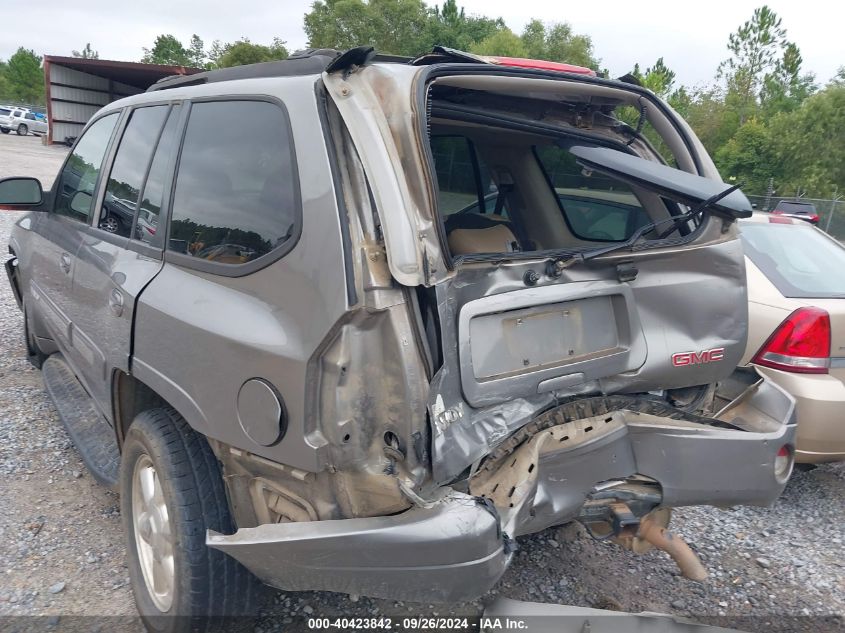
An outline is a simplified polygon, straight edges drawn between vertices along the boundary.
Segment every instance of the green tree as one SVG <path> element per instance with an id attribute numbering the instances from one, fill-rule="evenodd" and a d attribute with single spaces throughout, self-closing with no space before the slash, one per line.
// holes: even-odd
<path id="1" fill-rule="evenodd" d="M 771 135 L 776 152 L 775 161 L 781 166 L 782 174 L 777 189 L 783 193 L 792 192 L 800 188 L 810 192 L 815 197 L 830 197 L 835 190 L 841 193 L 845 190 L 845 143 L 841 142 L 845 128 L 845 85 L 830 84 L 824 89 L 809 97 L 795 110 L 775 116 L 770 123 Z"/>
<path id="2" fill-rule="evenodd" d="M 11 99 L 29 103 L 40 104 L 44 102 L 44 78 L 41 66 L 41 58 L 34 51 L 20 47 L 8 60 L 4 74 L 8 85 L 8 94 Z"/>
<path id="3" fill-rule="evenodd" d="M 526 57 L 527 55 L 525 46 L 521 38 L 515 34 L 509 29 L 505 28 L 494 33 L 470 47 L 470 52 L 482 55 L 493 55 L 511 57 Z"/>
<path id="4" fill-rule="evenodd" d="M 741 126 L 738 112 L 728 106 L 725 100 L 724 92 L 717 88 L 713 87 L 705 89 L 695 90 L 687 94 L 685 102 L 681 96 L 682 108 L 681 112 L 711 155 L 715 155 L 719 148 L 727 142 Z"/>
<path id="5" fill-rule="evenodd" d="M 225 46 L 224 51 L 218 59 L 217 66 L 221 68 L 285 59 L 289 56 L 284 42 L 276 38 L 271 46 L 252 43 L 247 37 L 236 42 Z"/>
<path id="6" fill-rule="evenodd" d="M 5 61 L 0 60 L 0 100 L 4 100 L 11 99 L 10 90 L 10 86 L 6 75 L 7 69 L 7 65 Z"/>
<path id="7" fill-rule="evenodd" d="M 437 5 L 429 12 L 424 39 L 425 50 L 437 45 L 468 51 L 481 42 L 506 29 L 504 22 L 501 18 L 494 19 L 482 16 L 470 15 L 465 14 L 464 8 L 458 6 L 456 0 L 446 0 L 442 6 Z"/>
<path id="8" fill-rule="evenodd" d="M 598 71 L 600 61 L 594 55 L 591 38 L 587 35 L 576 34 L 569 23 L 554 23 L 546 25 L 538 19 L 534 19 L 526 25 L 521 36 L 527 57 L 559 62 L 588 67 Z"/>
<path id="9" fill-rule="evenodd" d="M 308 46 L 314 48 L 332 48 L 345 49 L 363 45 L 373 45 L 379 52 L 403 55 L 417 55 L 427 48 L 425 37 L 430 12 L 421 0 L 338 0 L 315 0 L 310 11 L 304 17 L 304 29 L 308 39 Z"/>
<path id="10" fill-rule="evenodd" d="M 788 43 L 784 49 L 782 58 L 776 61 L 774 70 L 765 76 L 760 95 L 761 106 L 768 117 L 775 113 L 794 110 L 811 94 L 815 91 L 815 76 L 811 73 L 802 73 L 801 68 L 803 60 L 798 47 L 792 43 Z"/>
<path id="11" fill-rule="evenodd" d="M 207 60 L 208 58 L 207 66 L 210 68 L 215 68 L 219 67 L 219 60 L 226 51 L 226 45 L 219 40 L 214 40 L 211 45 L 207 53 Z"/>
<path id="12" fill-rule="evenodd" d="M 670 94 L 674 85 L 676 74 L 666 66 L 661 56 L 652 67 L 647 68 L 645 72 L 641 72 L 637 63 L 632 73 L 640 82 L 641 85 L 649 89 L 662 98 L 667 98 Z"/>
<path id="13" fill-rule="evenodd" d="M 168 34 L 163 34 L 156 37 L 152 49 L 143 48 L 144 54 L 141 62 L 156 64 L 186 66 L 191 66 L 191 61 L 189 52 L 175 36 Z"/>
<path id="14" fill-rule="evenodd" d="M 73 50 L 71 55 L 74 57 L 89 59 L 99 59 L 99 55 L 97 51 L 92 48 L 90 43 L 86 43 L 84 47 L 81 51 Z"/>
<path id="15" fill-rule="evenodd" d="M 203 40 L 196 34 L 193 34 L 186 52 L 187 52 L 187 57 L 190 65 L 196 68 L 207 68 L 205 48 Z"/>
<path id="16" fill-rule="evenodd" d="M 780 174 L 775 171 L 781 166 L 777 160 L 771 132 L 762 121 L 752 116 L 738 130 L 713 156 L 723 178 L 729 182 L 742 182 L 745 193 L 764 195 L 771 176 L 779 181 Z"/>
<path id="17" fill-rule="evenodd" d="M 777 75 L 779 61 L 782 70 L 786 70 L 786 66 L 795 62 L 794 53 L 797 53 L 797 46 L 790 49 L 781 20 L 766 4 L 754 10 L 752 17 L 728 37 L 728 50 L 731 56 L 720 64 L 716 74 L 717 78 L 725 80 L 727 91 L 726 99 L 729 105 L 735 108 L 739 114 L 740 124 L 753 113 L 760 101 L 761 95 L 767 82 Z M 781 55 L 791 55 L 789 60 L 781 59 Z M 799 68 L 795 71 L 800 73 L 800 53 L 797 59 Z"/>

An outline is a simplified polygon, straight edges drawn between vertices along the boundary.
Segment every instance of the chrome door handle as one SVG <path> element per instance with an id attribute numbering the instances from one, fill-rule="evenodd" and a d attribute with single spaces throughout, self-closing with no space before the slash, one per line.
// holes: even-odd
<path id="1" fill-rule="evenodd" d="M 123 311 L 124 301 L 122 293 L 117 289 L 112 289 L 112 290 L 109 296 L 109 306 L 112 312 L 116 316 L 121 316 Z"/>
<path id="2" fill-rule="evenodd" d="M 69 254 L 63 253 L 60 258 L 60 267 L 65 274 L 70 274 L 71 264 L 71 259 Z"/>

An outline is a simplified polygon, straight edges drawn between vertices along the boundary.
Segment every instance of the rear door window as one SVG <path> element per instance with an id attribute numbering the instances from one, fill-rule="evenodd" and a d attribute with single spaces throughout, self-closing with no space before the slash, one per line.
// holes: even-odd
<path id="1" fill-rule="evenodd" d="M 88 222 L 91 215 L 95 190 L 105 154 L 118 119 L 118 113 L 115 112 L 101 118 L 94 122 L 84 133 L 66 162 L 59 177 L 54 212 L 81 222 Z"/>
<path id="2" fill-rule="evenodd" d="M 620 181 L 597 174 L 588 174 L 578 165 L 574 156 L 565 149 L 555 146 L 535 147 L 535 153 L 554 191 L 569 229 L 578 238 L 591 241 L 625 241 L 639 228 L 649 223 L 650 219 L 629 187 Z"/>
<path id="3" fill-rule="evenodd" d="M 167 105 L 137 108 L 132 113 L 121 139 L 108 180 L 98 223 L 99 228 L 122 237 L 129 237 L 133 228 L 136 209 L 141 190 L 158 136 L 169 110 Z"/>
<path id="4" fill-rule="evenodd" d="M 176 141 L 176 130 L 182 106 L 176 105 L 171 109 L 167 122 L 159 139 L 151 164 L 139 207 L 133 238 L 160 248 L 163 244 L 163 231 L 158 230 L 160 217 L 165 195 L 172 173 L 171 162 Z"/>
<path id="5" fill-rule="evenodd" d="M 278 249 L 282 252 L 293 246 L 300 224 L 298 185 L 286 113 L 278 104 L 256 100 L 233 101 L 194 102 L 191 110 L 179 161 L 172 206 L 168 250 L 208 263 L 231 266 L 247 264 Z"/>

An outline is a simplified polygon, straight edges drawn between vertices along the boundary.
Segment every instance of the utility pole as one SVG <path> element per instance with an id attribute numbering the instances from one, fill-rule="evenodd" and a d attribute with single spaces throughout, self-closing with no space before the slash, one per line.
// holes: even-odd
<path id="1" fill-rule="evenodd" d="M 828 233 L 833 216 L 838 203 L 842 199 L 842 195 L 838 193 L 838 185 L 835 184 L 832 198 L 830 204 L 830 212 L 826 221 L 825 232 Z"/>

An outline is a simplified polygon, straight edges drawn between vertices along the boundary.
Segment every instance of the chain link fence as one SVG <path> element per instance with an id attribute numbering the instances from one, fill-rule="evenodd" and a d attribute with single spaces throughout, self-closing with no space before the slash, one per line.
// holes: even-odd
<path id="1" fill-rule="evenodd" d="M 819 199 L 802 197 L 798 198 L 793 197 L 761 196 L 749 195 L 748 198 L 758 211 L 772 211 L 780 201 L 799 201 L 813 204 L 820 219 L 817 226 L 838 239 L 845 242 L 845 199 Z"/>

